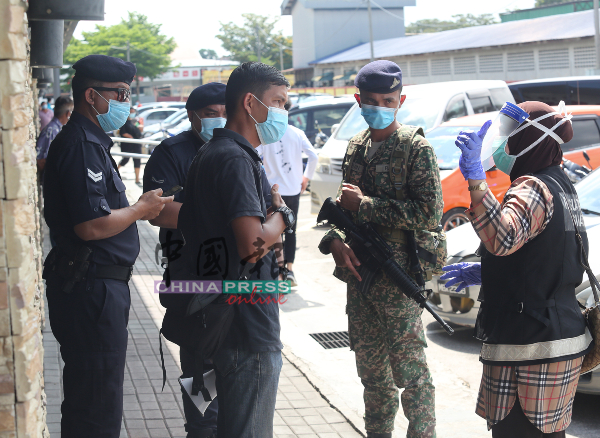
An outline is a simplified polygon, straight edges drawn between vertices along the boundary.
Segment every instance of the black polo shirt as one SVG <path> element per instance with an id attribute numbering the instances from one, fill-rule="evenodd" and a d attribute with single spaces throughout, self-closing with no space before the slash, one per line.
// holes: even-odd
<path id="1" fill-rule="evenodd" d="M 109 152 L 113 143 L 100 127 L 74 110 L 70 119 L 50 145 L 45 170 L 43 190 L 44 194 L 44 216 L 58 243 L 64 238 L 83 243 L 75 234 L 73 227 L 78 224 L 109 215 L 113 209 L 121 209 L 129 206 L 125 193 L 125 186 L 121 179 L 115 162 Z M 91 261 L 103 265 L 133 266 L 139 253 L 139 241 L 136 223 L 132 224 L 120 233 L 109 238 L 83 242 L 93 250 Z"/>
<path id="2" fill-rule="evenodd" d="M 185 200 L 179 215 L 178 226 L 185 241 L 183 256 L 188 278 L 224 280 L 228 279 L 237 280 L 244 272 L 244 266 L 238 252 L 234 233 L 231 224 L 233 219 L 245 216 L 257 216 L 264 222 L 267 209 L 262 191 L 261 161 L 255 150 L 244 137 L 228 129 L 215 129 L 213 139 L 206 144 L 191 164 L 187 177 Z M 235 303 L 236 315 L 226 344 L 240 346 L 251 351 L 276 351 L 282 348 L 279 336 L 280 329 L 278 304 L 274 302 L 267 304 Z M 256 249 L 266 253 L 250 271 L 249 279 L 277 279 L 277 272 L 273 267 L 274 254 L 257 241 Z"/>

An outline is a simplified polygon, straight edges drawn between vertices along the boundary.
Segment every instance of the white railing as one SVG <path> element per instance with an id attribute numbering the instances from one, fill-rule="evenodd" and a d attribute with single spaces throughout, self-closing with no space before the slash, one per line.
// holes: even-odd
<path id="1" fill-rule="evenodd" d="M 116 142 L 123 143 L 129 143 L 155 146 L 161 143 L 161 141 L 157 141 L 140 139 L 136 139 L 121 137 L 111 137 L 111 140 L 116 143 Z M 149 158 L 151 154 L 143 154 L 123 152 L 112 152 L 111 150 L 111 155 L 126 157 L 135 158 Z"/>

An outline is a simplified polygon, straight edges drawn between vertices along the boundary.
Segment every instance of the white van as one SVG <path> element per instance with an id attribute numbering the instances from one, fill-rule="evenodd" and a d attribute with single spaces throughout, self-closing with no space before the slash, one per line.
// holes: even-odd
<path id="1" fill-rule="evenodd" d="M 450 119 L 468 115 L 499 110 L 505 102 L 515 102 L 506 82 L 499 80 L 472 80 L 434 83 L 404 87 L 402 93 L 408 97 L 396 116 L 400 123 L 424 127 L 425 133 Z M 343 160 L 348 143 L 351 138 L 368 127 L 361 114 L 360 107 L 356 103 L 347 113 L 321 150 L 315 175 L 310 184 L 311 202 L 311 213 L 318 214 L 323 202 L 329 197 L 335 198 L 341 181 Z"/>

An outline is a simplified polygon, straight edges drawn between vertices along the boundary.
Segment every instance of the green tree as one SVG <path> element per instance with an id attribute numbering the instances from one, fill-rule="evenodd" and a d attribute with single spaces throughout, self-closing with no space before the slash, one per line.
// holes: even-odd
<path id="1" fill-rule="evenodd" d="M 567 3 L 574 1 L 572 0 L 536 0 L 535 5 L 534 7 L 538 7 L 549 6 L 554 4 Z"/>
<path id="2" fill-rule="evenodd" d="M 137 71 L 136 82 L 137 94 L 139 99 L 139 76 L 153 79 L 169 70 L 171 63 L 170 55 L 177 46 L 173 38 L 169 38 L 160 32 L 161 25 L 149 23 L 146 16 L 135 12 L 129 12 L 126 20 L 122 19 L 121 23 L 111 26 L 105 26 L 97 25 L 95 31 L 89 32 L 83 32 L 83 40 L 72 39 L 64 55 L 64 62 L 71 65 L 82 57 L 92 54 L 100 54 L 127 59 L 127 48 L 129 44 L 129 51 L 130 61 L 136 65 Z M 73 69 L 68 69 L 70 79 L 74 73 Z"/>
<path id="3" fill-rule="evenodd" d="M 493 24 L 498 22 L 492 14 L 483 14 L 478 16 L 471 14 L 459 14 L 451 16 L 454 20 L 449 20 L 427 19 L 419 20 L 406 26 L 406 34 L 426 33 L 430 33 L 461 28 L 476 26 Z"/>
<path id="4" fill-rule="evenodd" d="M 221 23 L 220 33 L 216 37 L 221 41 L 223 48 L 229 52 L 233 60 L 241 62 L 258 61 L 281 68 L 280 63 L 280 46 L 283 54 L 283 69 L 290 68 L 292 64 L 291 46 L 292 38 L 283 36 L 281 31 L 275 33 L 274 28 L 279 18 L 272 18 L 265 16 L 247 13 L 242 15 L 245 21 L 243 25 L 239 26 L 232 22 L 228 23 Z"/>
<path id="5" fill-rule="evenodd" d="M 214 50 L 210 49 L 200 49 L 199 52 L 201 58 L 206 59 L 216 59 L 218 58 L 217 54 Z"/>

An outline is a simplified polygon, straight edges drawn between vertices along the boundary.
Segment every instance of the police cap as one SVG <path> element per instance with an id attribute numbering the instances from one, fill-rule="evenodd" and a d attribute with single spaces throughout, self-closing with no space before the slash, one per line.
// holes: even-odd
<path id="1" fill-rule="evenodd" d="M 186 103 L 186 109 L 193 111 L 201 109 L 210 105 L 219 104 L 225 105 L 225 95 L 226 85 L 221 83 L 211 82 L 195 88 L 190 95 Z"/>
<path id="2" fill-rule="evenodd" d="M 75 62 L 72 67 L 76 72 L 75 77 L 81 78 L 82 77 L 104 82 L 126 82 L 129 86 L 132 82 L 137 70 L 134 64 L 121 59 L 104 55 L 89 55 Z"/>
<path id="3" fill-rule="evenodd" d="M 375 93 L 383 94 L 387 94 L 402 88 L 402 72 L 399 66 L 393 62 L 385 60 L 377 60 L 366 65 L 357 73 L 355 80 L 355 85 L 358 89 Z"/>

